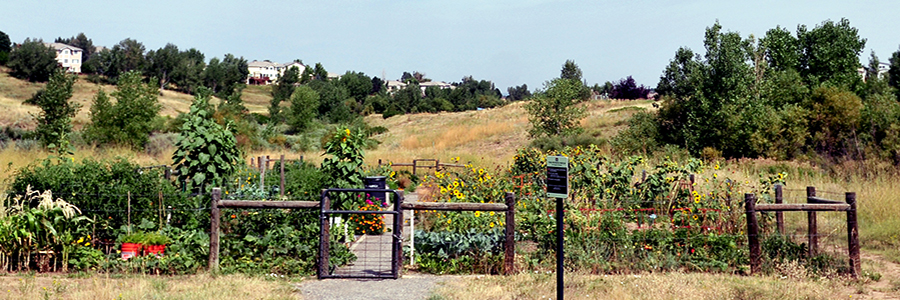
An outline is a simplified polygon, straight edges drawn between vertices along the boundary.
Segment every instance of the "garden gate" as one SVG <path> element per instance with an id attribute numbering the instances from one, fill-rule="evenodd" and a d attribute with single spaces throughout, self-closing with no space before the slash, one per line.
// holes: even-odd
<path id="1" fill-rule="evenodd" d="M 403 219 L 402 207 L 404 193 L 388 189 L 332 189 L 323 190 L 321 197 L 321 208 L 320 221 L 321 227 L 318 272 L 318 278 L 390 278 L 395 279 L 399 278 L 403 255 L 401 242 Z M 343 266 L 339 268 L 330 262 L 330 240 L 333 215 L 371 215 L 373 214 L 386 215 L 390 218 L 384 222 L 391 224 L 391 231 L 380 235 L 361 235 L 351 247 L 352 252 L 357 254 L 357 259 L 348 266 Z M 389 193 L 394 194 L 393 210 L 378 211 L 350 210 L 332 210 L 330 196 L 334 194 L 362 194 Z"/>

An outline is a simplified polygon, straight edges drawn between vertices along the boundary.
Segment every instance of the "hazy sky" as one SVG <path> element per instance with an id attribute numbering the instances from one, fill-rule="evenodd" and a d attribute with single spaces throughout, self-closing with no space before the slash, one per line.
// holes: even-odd
<path id="1" fill-rule="evenodd" d="M 532 91 L 559 74 L 560 66 L 568 59 L 575 59 L 589 84 L 613 81 L 632 75 L 640 84 L 655 86 L 662 71 L 680 45 L 701 53 L 704 30 L 718 19 L 726 30 L 759 37 L 778 24 L 794 31 L 799 23 L 812 28 L 828 19 L 836 21 L 846 17 L 867 41 L 861 60 L 866 62 L 872 49 L 885 62 L 900 45 L 900 1 L 721 1 L 555 1 L 551 0 L 439 1 L 426 0 L 362 1 L 334 0 L 330 1 L 220 0 L 215 1 L 171 0 L 139 1 L 26 1 L 4 0 L 0 3 L 0 30 L 8 34 L 14 43 L 30 37 L 51 41 L 57 37 L 71 37 L 83 31 L 96 45 L 111 46 L 126 38 L 137 39 L 150 50 L 172 43 L 181 49 L 198 48 L 209 59 L 231 53 L 251 61 L 268 59 L 279 63 L 301 58 L 305 64 L 321 62 L 329 72 L 361 71 L 368 75 L 398 79 L 404 71 L 421 71 L 434 80 L 454 82 L 465 76 L 491 80 L 505 93 L 507 87 L 526 83 Z"/>

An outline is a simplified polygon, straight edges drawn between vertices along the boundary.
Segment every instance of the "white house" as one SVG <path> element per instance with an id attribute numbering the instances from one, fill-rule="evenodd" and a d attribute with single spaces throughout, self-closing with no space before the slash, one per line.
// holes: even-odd
<path id="1" fill-rule="evenodd" d="M 67 72 L 77 73 L 81 73 L 82 58 L 83 50 L 77 47 L 72 46 L 60 43 L 45 43 L 46 46 L 53 48 L 56 52 L 56 58 L 59 64 L 67 70 Z"/>
<path id="2" fill-rule="evenodd" d="M 291 67 L 297 66 L 302 73 L 306 66 L 298 62 L 292 62 L 280 64 L 272 62 L 268 60 L 260 61 L 255 60 L 247 64 L 249 73 L 248 75 L 247 84 L 255 84 L 268 85 L 276 82 L 279 77 L 283 76 L 284 72 Z"/>

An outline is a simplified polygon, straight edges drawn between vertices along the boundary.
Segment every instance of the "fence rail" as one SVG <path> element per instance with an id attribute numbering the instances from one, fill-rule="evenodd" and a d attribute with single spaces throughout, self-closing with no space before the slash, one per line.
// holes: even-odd
<path id="1" fill-rule="evenodd" d="M 844 211 L 848 214 L 846 218 L 848 234 L 848 252 L 850 273 L 853 278 L 858 278 L 861 268 L 857 216 L 856 193 L 852 192 L 845 193 L 845 202 L 816 197 L 816 187 L 807 187 L 807 203 L 793 204 L 787 204 L 781 203 L 781 188 L 776 186 L 776 204 L 757 204 L 757 197 L 753 194 L 745 194 L 745 206 L 748 242 L 750 253 L 751 273 L 758 273 L 761 262 L 761 251 L 759 237 L 759 226 L 756 212 L 771 211 L 779 212 L 788 211 L 806 211 L 808 215 L 808 254 L 810 258 L 818 254 L 818 248 L 817 211 Z M 783 233 L 783 219 L 778 218 L 778 230 Z"/>

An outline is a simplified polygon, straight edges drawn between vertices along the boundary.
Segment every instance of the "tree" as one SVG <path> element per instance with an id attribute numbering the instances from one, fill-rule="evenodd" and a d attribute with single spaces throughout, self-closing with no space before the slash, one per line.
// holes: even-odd
<path id="1" fill-rule="evenodd" d="M 315 71 L 314 70 L 311 66 L 307 65 L 306 65 L 300 77 L 300 79 L 299 83 L 302 84 L 306 84 L 310 82 L 313 78 L 312 77 Z"/>
<path id="2" fill-rule="evenodd" d="M 197 87 L 202 86 L 203 82 L 202 74 L 206 66 L 204 54 L 195 48 L 190 49 L 179 53 L 179 61 L 172 72 L 171 78 L 171 82 L 175 84 L 178 90 L 188 93 L 192 93 Z"/>
<path id="3" fill-rule="evenodd" d="M 656 88 L 656 92 L 661 96 L 670 96 L 674 98 L 683 99 L 689 98 L 697 91 L 699 83 L 701 68 L 701 63 L 691 50 L 682 46 L 676 52 L 675 56 L 665 69 Z"/>
<path id="4" fill-rule="evenodd" d="M 223 185 L 227 179 L 243 165 L 242 156 L 234 135 L 230 130 L 229 126 L 224 127 L 215 122 L 211 108 L 208 102 L 211 97 L 211 91 L 204 87 L 199 87 L 186 120 L 182 126 L 176 144 L 176 150 L 173 155 L 173 163 L 179 175 L 179 180 L 183 182 L 189 179 L 188 183 L 190 190 L 198 192 L 209 192 L 213 187 Z"/>
<path id="5" fill-rule="evenodd" d="M 130 71 L 121 75 L 118 81 L 117 91 L 110 94 L 117 99 L 115 104 L 111 104 L 105 93 L 99 93 L 94 99 L 91 109 L 91 123 L 85 128 L 88 139 L 101 144 L 112 143 L 131 147 L 137 149 L 143 148 L 147 141 L 152 127 L 152 122 L 161 108 L 158 101 L 156 88 L 142 82 L 143 77 L 140 72 Z"/>
<path id="6" fill-rule="evenodd" d="M 372 80 L 372 89 L 370 93 L 370 95 L 372 95 L 380 93 L 384 88 L 385 83 L 381 78 L 377 77 L 373 77 Z"/>
<path id="7" fill-rule="evenodd" d="M 894 88 L 894 89 L 897 94 L 897 98 L 900 99 L 900 49 L 894 52 L 889 60 L 890 66 L 888 72 L 888 82 L 890 86 Z"/>
<path id="8" fill-rule="evenodd" d="M 300 71 L 298 67 L 294 66 L 285 71 L 284 75 L 278 78 L 276 85 L 272 89 L 271 94 L 272 98 L 269 109 L 269 116 L 271 124 L 276 124 L 282 122 L 284 118 L 280 115 L 282 110 L 280 104 L 282 102 L 291 98 L 291 94 L 294 92 L 295 86 L 300 80 Z"/>
<path id="9" fill-rule="evenodd" d="M 71 121 L 80 107 L 77 103 L 69 101 L 73 94 L 73 85 L 76 79 L 75 75 L 67 75 L 64 71 L 57 69 L 50 78 L 45 88 L 40 91 L 36 100 L 36 104 L 41 108 L 41 113 L 35 117 L 38 124 L 35 131 L 38 138 L 45 147 L 58 149 L 61 153 L 68 150 L 68 135 L 71 131 L 72 127 Z"/>
<path id="10" fill-rule="evenodd" d="M 325 69 L 321 63 L 316 63 L 315 66 L 313 73 L 313 79 L 323 81 L 327 81 L 328 79 L 328 73 Z"/>
<path id="11" fill-rule="evenodd" d="M 307 86 L 300 86 L 295 89 L 291 98 L 290 116 L 287 118 L 287 122 L 293 131 L 298 132 L 302 132 L 309 128 L 309 125 L 316 116 L 319 103 L 319 94 L 314 90 Z"/>
<path id="12" fill-rule="evenodd" d="M 142 71 L 145 66 L 145 59 L 144 55 L 146 50 L 143 44 L 135 40 L 128 38 L 126 38 L 113 47 L 113 52 L 117 52 L 120 56 L 117 67 L 119 74 L 130 71 Z"/>
<path id="13" fill-rule="evenodd" d="M 373 91 L 373 83 L 371 78 L 370 78 L 362 72 L 347 71 L 339 80 L 340 84 L 346 88 L 353 99 L 358 103 L 362 104 L 367 96 Z"/>
<path id="14" fill-rule="evenodd" d="M 800 61 L 799 40 L 790 33 L 787 29 L 776 26 L 776 28 L 768 30 L 765 36 L 760 40 L 760 44 L 764 50 L 767 63 L 770 70 L 776 71 L 797 70 Z"/>
<path id="15" fill-rule="evenodd" d="M 56 51 L 52 48 L 45 45 L 41 39 L 32 40 L 27 38 L 25 41 L 10 53 L 8 65 L 11 70 L 11 76 L 33 82 L 45 82 L 49 80 L 51 75 L 58 69 L 60 69 L 59 64 L 56 59 Z"/>
<path id="16" fill-rule="evenodd" d="M 531 93 L 528 89 L 527 84 L 524 84 L 520 86 L 510 87 L 508 89 L 508 96 L 507 98 L 511 101 L 518 101 L 527 99 L 532 97 Z"/>
<path id="17" fill-rule="evenodd" d="M 221 98 L 227 98 L 232 94 L 239 91 L 246 79 L 249 73 L 247 61 L 242 57 L 238 58 L 231 54 L 226 54 L 223 59 L 213 58 L 205 70 L 203 74 L 205 85 L 212 90 L 214 94 Z"/>
<path id="18" fill-rule="evenodd" d="M 9 56 L 11 50 L 11 43 L 8 35 L 0 30 L 0 65 L 4 65 L 8 62 Z"/>
<path id="19" fill-rule="evenodd" d="M 331 81 L 315 80 L 307 85 L 319 94 L 318 116 L 324 120 L 328 120 L 334 123 L 339 123 L 349 121 L 354 117 L 349 108 L 345 105 L 345 101 L 349 98 L 349 93 L 346 88 Z"/>
<path id="20" fill-rule="evenodd" d="M 560 79 L 570 79 L 580 81 L 582 81 L 582 71 L 577 65 L 574 60 L 567 60 L 564 64 L 561 72 Z"/>
<path id="21" fill-rule="evenodd" d="M 800 62 L 801 74 L 805 79 L 808 86 L 817 86 L 821 83 L 828 83 L 838 86 L 846 86 L 852 90 L 856 90 L 862 82 L 856 70 L 860 67 L 859 57 L 862 50 L 865 46 L 866 40 L 858 36 L 858 30 L 850 26 L 849 20 L 843 19 L 838 23 L 828 20 L 808 31 L 805 25 L 798 26 L 797 34 L 801 50 Z"/>
<path id="22" fill-rule="evenodd" d="M 181 63 L 181 53 L 176 45 L 169 43 L 166 46 L 155 51 L 151 50 L 146 54 L 147 76 L 156 77 L 159 81 L 159 91 L 162 92 L 165 87 L 171 80 L 179 63 Z"/>
<path id="23" fill-rule="evenodd" d="M 557 78 L 545 84 L 545 91 L 536 95 L 525 107 L 529 115 L 529 121 L 533 127 L 528 131 L 532 138 L 537 138 L 543 136 L 554 137 L 567 136 L 580 132 L 579 121 L 584 115 L 584 110 L 574 106 L 579 102 L 585 100 L 583 92 L 585 87 L 581 81 L 574 79 Z"/>
<path id="24" fill-rule="evenodd" d="M 632 76 L 629 76 L 625 79 L 623 79 L 613 86 L 611 93 L 610 98 L 617 99 L 627 99 L 631 100 L 638 99 L 646 99 L 649 93 L 649 89 L 643 85 L 638 86 Z"/>

